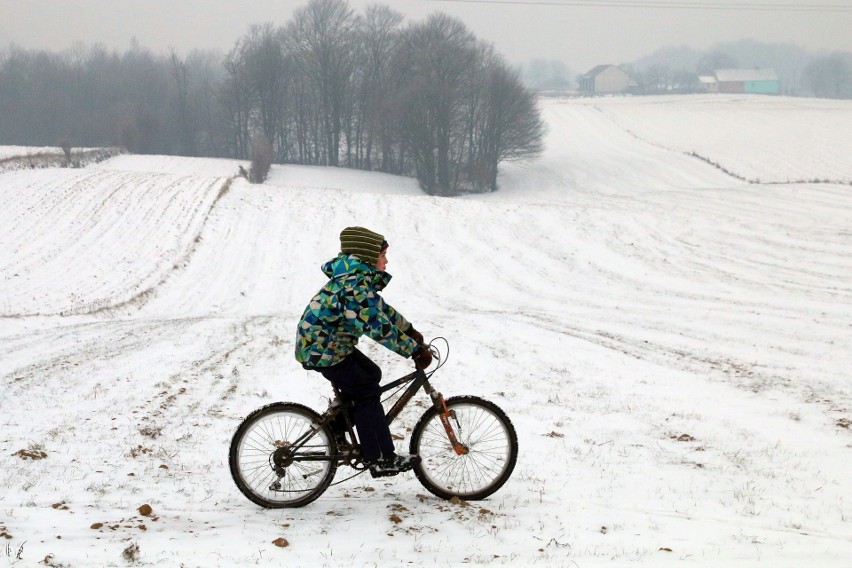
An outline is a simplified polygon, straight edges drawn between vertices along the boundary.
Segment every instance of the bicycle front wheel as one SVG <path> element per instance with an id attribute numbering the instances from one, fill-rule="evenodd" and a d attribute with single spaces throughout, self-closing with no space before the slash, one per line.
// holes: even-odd
<path id="1" fill-rule="evenodd" d="M 316 412 L 300 404 L 278 402 L 258 409 L 245 418 L 235 432 L 230 446 L 229 459 L 231 474 L 239 490 L 251 501 L 263 507 L 272 508 L 301 507 L 315 500 L 328 488 L 335 475 L 337 464 L 332 457 L 336 452 L 334 437 L 328 427 L 321 428 L 302 446 L 295 450 L 291 449 L 292 444 L 305 434 L 316 428 L 320 418 Z"/>
<path id="2" fill-rule="evenodd" d="M 495 403 L 473 396 L 460 396 L 446 399 L 446 405 L 451 414 L 449 421 L 459 442 L 467 448 L 467 453 L 458 455 L 450 442 L 446 431 L 435 408 L 431 407 L 425 412 L 413 429 L 410 445 L 410 453 L 420 455 L 421 461 L 414 469 L 417 478 L 426 489 L 437 496 L 446 499 L 457 497 L 467 500 L 477 500 L 486 498 L 502 487 L 511 475 L 517 461 L 518 447 L 517 434 L 507 415 Z"/>

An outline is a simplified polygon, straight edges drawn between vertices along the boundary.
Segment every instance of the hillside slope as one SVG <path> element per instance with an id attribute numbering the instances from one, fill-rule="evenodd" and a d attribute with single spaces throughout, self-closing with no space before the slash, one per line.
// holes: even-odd
<path id="1" fill-rule="evenodd" d="M 687 147 L 705 141 L 713 103 L 675 97 L 659 101 L 649 122 L 647 100 L 542 101 L 548 132 L 546 152 L 538 161 L 506 165 L 498 193 L 448 200 L 421 195 L 412 179 L 338 169 L 276 166 L 268 183 L 257 187 L 235 178 L 235 161 L 125 155 L 80 171 L 49 170 L 0 173 L 0 256 L 0 368 L 3 453 L 0 457 L 0 529 L 26 560 L 81 565 L 125 565 L 121 552 L 136 542 L 141 563 L 183 565 L 323 565 L 397 563 L 589 566 L 637 561 L 654 566 L 845 566 L 852 554 L 848 470 L 852 394 L 847 361 L 852 348 L 852 188 L 844 184 L 748 184 L 693 156 Z M 294 400 L 321 409 L 329 393 L 327 383 L 294 364 L 292 336 L 301 309 L 324 280 L 318 266 L 336 253 L 338 230 L 355 223 L 383 232 L 391 244 L 389 270 L 395 278 L 383 296 L 428 335 L 449 338 L 451 361 L 435 375 L 435 385 L 447 395 L 474 394 L 496 401 L 516 423 L 522 452 L 512 480 L 491 499 L 477 504 L 451 504 L 426 495 L 412 475 L 379 481 L 360 477 L 338 484 L 305 510 L 261 511 L 238 494 L 227 472 L 227 444 L 242 415 L 272 400 Z M 732 134 L 739 151 L 712 156 L 727 170 L 770 180 L 781 150 L 791 172 L 814 172 L 817 139 L 837 148 L 849 143 L 848 106 L 837 109 L 836 132 L 773 148 L 771 155 Z M 824 123 L 809 106 L 785 99 L 747 98 L 741 111 L 786 112 L 785 131 Z M 406 372 L 410 364 L 365 340 L 362 348 L 381 363 L 388 379 Z M 393 431 L 406 435 L 422 410 L 413 405 Z M 846 161 L 828 174 L 849 182 Z M 136 508 L 151 503 L 154 516 L 142 517 Z M 284 550 L 272 545 L 278 536 L 290 541 Z"/>

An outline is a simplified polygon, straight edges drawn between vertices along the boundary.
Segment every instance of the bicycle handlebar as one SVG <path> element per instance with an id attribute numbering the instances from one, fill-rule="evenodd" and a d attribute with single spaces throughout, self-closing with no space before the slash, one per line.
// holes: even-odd
<path id="1" fill-rule="evenodd" d="M 440 336 L 434 338 L 428 343 L 423 343 L 419 345 L 427 348 L 432 355 L 433 361 L 437 362 L 436 367 L 429 372 L 429 376 L 430 376 L 444 365 L 448 359 L 449 355 L 449 343 L 446 338 Z M 440 350 L 434 342 L 441 340 L 445 346 L 445 352 L 443 356 Z M 426 369 L 421 369 L 417 368 L 415 363 L 415 368 L 426 373 Z"/>

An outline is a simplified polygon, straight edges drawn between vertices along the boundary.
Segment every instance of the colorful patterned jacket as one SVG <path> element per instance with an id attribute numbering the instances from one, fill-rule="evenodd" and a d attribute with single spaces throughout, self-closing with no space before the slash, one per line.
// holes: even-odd
<path id="1" fill-rule="evenodd" d="M 295 349 L 296 359 L 306 368 L 322 368 L 334 365 L 353 352 L 360 336 L 366 335 L 391 350 L 405 357 L 410 357 L 417 347 L 417 342 L 403 332 L 412 326 L 406 319 L 380 297 L 378 292 L 386 287 L 391 278 L 390 274 L 377 270 L 355 256 L 342 254 L 322 265 L 322 270 L 331 280 L 314 296 L 306 308 L 298 325 Z"/>

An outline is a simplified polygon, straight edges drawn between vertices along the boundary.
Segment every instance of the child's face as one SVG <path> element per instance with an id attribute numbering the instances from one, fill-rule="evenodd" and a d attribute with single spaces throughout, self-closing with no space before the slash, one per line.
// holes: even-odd
<path id="1" fill-rule="evenodd" d="M 376 266 L 377 270 L 385 271 L 388 262 L 387 255 L 387 249 L 386 249 L 380 253 Z"/>

